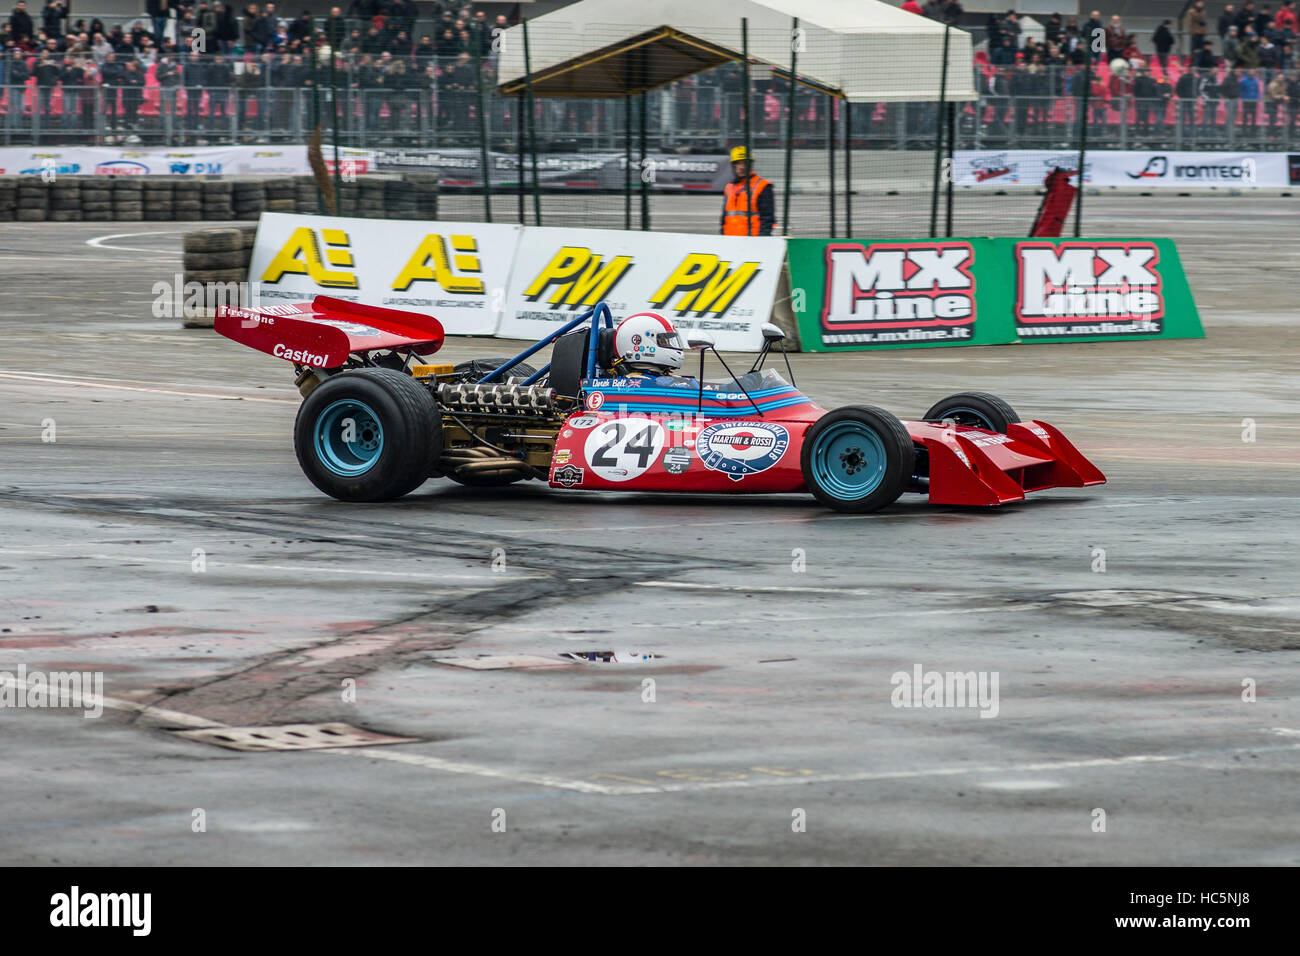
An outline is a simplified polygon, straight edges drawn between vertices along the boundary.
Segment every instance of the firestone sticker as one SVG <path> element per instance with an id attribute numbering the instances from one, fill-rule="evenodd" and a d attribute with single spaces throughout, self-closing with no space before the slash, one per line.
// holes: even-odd
<path id="1" fill-rule="evenodd" d="M 781 460 L 789 445 L 788 431 L 782 426 L 765 422 L 744 421 L 713 424 L 702 430 L 697 437 L 696 452 L 706 468 L 724 473 L 733 480 L 739 481 L 746 475 L 759 473 L 768 469 Z"/>

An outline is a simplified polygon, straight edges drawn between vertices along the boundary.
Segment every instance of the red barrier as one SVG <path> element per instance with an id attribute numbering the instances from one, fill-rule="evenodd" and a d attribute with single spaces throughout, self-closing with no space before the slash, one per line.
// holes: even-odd
<path id="1" fill-rule="evenodd" d="M 1077 190 L 1068 180 L 1077 171 L 1071 170 L 1064 170 L 1058 167 L 1047 176 L 1044 183 L 1047 189 L 1029 236 L 1053 238 L 1060 237 L 1065 221 L 1074 202 Z"/>

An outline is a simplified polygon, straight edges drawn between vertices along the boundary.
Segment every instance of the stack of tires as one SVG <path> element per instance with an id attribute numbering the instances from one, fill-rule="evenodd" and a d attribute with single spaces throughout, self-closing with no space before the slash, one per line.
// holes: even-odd
<path id="1" fill-rule="evenodd" d="M 386 211 L 387 180 L 371 177 L 360 178 L 359 184 L 358 205 L 357 215 L 366 218 L 384 218 Z"/>
<path id="2" fill-rule="evenodd" d="M 23 222 L 45 221 L 48 215 L 49 197 L 48 185 L 39 177 L 24 177 L 19 181 L 16 191 L 16 206 L 15 219 Z"/>
<path id="3" fill-rule="evenodd" d="M 0 221 L 197 221 L 257 220 L 263 212 L 314 215 L 318 209 L 315 181 L 311 176 L 294 176 L 211 179 L 165 175 L 55 176 L 48 182 L 39 175 L 0 176 Z M 366 175 L 349 182 L 337 182 L 339 216 L 430 221 L 438 216 L 438 174 L 419 171 L 410 173 Z"/>
<path id="4" fill-rule="evenodd" d="M 310 175 L 300 175 L 294 177 L 295 189 L 295 211 L 299 214 L 315 214 L 317 210 L 317 192 L 314 177 Z"/>
<path id="5" fill-rule="evenodd" d="M 232 184 L 232 194 L 234 214 L 234 218 L 238 220 L 257 220 L 263 210 L 265 202 L 265 192 L 263 184 L 260 180 L 239 180 Z"/>
<path id="6" fill-rule="evenodd" d="M 109 178 L 112 188 L 112 217 L 114 221 L 134 222 L 144 220 L 144 182 L 137 176 L 117 176 Z"/>
<path id="7" fill-rule="evenodd" d="M 438 173 L 426 172 L 417 172 L 403 175 L 405 180 L 414 197 L 418 212 L 417 218 L 425 220 L 436 220 L 438 215 Z"/>
<path id="8" fill-rule="evenodd" d="M 247 279 L 256 227 L 238 228 L 210 228 L 187 233 L 183 237 L 183 282 L 187 286 L 191 283 L 198 283 L 207 289 L 209 283 L 244 283 Z M 196 313 L 183 316 L 183 325 L 188 328 L 211 328 L 215 311 L 205 295 L 205 308 Z M 242 304 L 228 296 L 225 300 L 227 304 L 236 305 Z"/>
<path id="9" fill-rule="evenodd" d="M 264 212 L 291 213 L 296 212 L 297 200 L 297 188 L 293 177 L 269 177 L 264 181 L 265 199 Z"/>
<path id="10" fill-rule="evenodd" d="M 80 203 L 82 221 L 113 221 L 114 215 L 113 195 L 114 196 L 113 181 L 112 177 L 88 177 L 81 182 Z"/>
<path id="11" fill-rule="evenodd" d="M 338 183 L 337 190 L 338 214 L 342 217 L 351 217 L 359 215 L 361 186 L 356 182 L 350 183 Z"/>
<path id="12" fill-rule="evenodd" d="M 142 188 L 143 218 L 150 221 L 174 221 L 174 195 L 173 188 L 175 184 L 172 177 L 163 176 L 155 177 L 144 177 Z"/>
<path id="13" fill-rule="evenodd" d="M 232 220 L 235 216 L 233 204 L 233 185 L 230 181 L 218 180 L 202 180 L 201 184 L 202 202 L 202 220 Z"/>
<path id="14" fill-rule="evenodd" d="M 416 220 L 421 218 L 421 214 L 417 196 L 412 184 L 399 179 L 387 180 L 385 187 L 384 212 L 386 218 L 405 220 Z"/>
<path id="15" fill-rule="evenodd" d="M 49 184 L 49 203 L 48 220 L 58 222 L 82 221 L 81 181 L 75 177 L 65 176 L 57 178 Z"/>
<path id="16" fill-rule="evenodd" d="M 202 182 L 198 180 L 182 178 L 178 178 L 173 185 L 173 219 L 177 221 L 200 221 L 203 217 Z"/>

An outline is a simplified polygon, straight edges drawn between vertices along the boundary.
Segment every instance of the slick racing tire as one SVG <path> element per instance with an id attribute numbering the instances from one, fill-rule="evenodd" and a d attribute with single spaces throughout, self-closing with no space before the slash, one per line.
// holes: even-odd
<path id="1" fill-rule="evenodd" d="M 846 406 L 827 413 L 807 430 L 801 452 L 801 467 L 806 488 L 825 506 L 848 514 L 874 512 L 893 503 L 906 489 L 913 471 L 915 453 L 912 439 L 899 419 L 883 409 L 867 406 Z"/>
<path id="2" fill-rule="evenodd" d="M 1022 421 L 1014 410 L 1006 401 L 994 395 L 982 392 L 965 392 L 948 396 L 930 408 L 922 418 L 926 421 L 952 421 L 957 424 L 976 427 L 1005 434 L 1009 424 Z"/>
<path id="3" fill-rule="evenodd" d="M 317 488 L 336 499 L 354 502 L 372 502 L 396 499 L 414 490 L 435 471 L 441 446 L 441 427 L 435 402 L 429 391 L 402 372 L 386 369 L 362 369 L 335 374 L 311 391 L 299 408 L 294 431 L 295 452 L 304 473 Z"/>
<path id="4" fill-rule="evenodd" d="M 461 363 L 454 367 L 454 373 L 467 382 L 474 382 L 505 364 L 510 359 L 506 357 L 494 357 L 473 360 Z M 537 370 L 532 366 L 525 363 L 517 363 L 509 369 L 505 375 L 497 380 L 502 382 L 510 378 L 526 378 L 534 374 Z"/>

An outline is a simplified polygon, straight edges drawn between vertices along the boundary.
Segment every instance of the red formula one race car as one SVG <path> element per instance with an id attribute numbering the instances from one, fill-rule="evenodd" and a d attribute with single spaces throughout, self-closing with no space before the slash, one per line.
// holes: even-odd
<path id="1" fill-rule="evenodd" d="M 708 333 L 693 333 L 684 345 L 666 321 L 647 312 L 624 320 L 617 331 L 607 305 L 597 306 L 511 359 L 481 359 L 454 366 L 426 362 L 443 345 L 443 327 L 432 317 L 319 296 L 313 302 L 253 309 L 221 308 L 215 322 L 216 332 L 293 363 L 304 399 L 295 422 L 295 451 L 305 475 L 322 491 L 344 501 L 382 501 L 408 494 L 430 477 L 444 477 L 468 486 L 498 486 L 538 478 L 561 490 L 711 493 L 811 493 L 824 505 L 843 512 L 875 512 L 909 491 L 926 494 L 936 504 L 993 506 L 1022 500 L 1028 491 L 1101 484 L 1106 479 L 1056 428 L 1039 421 L 1022 421 L 1004 401 L 979 391 L 956 394 L 936 403 L 917 421 L 901 421 L 885 410 L 862 404 L 824 410 L 764 362 L 784 335 L 775 325 L 764 326 L 764 347 L 746 374 L 731 376 L 722 382 L 703 381 L 704 352 L 714 345 Z M 681 365 L 682 350 L 700 351 L 700 377 L 627 370 Z M 552 343 L 551 362 L 538 370 L 523 361 Z M 645 334 L 625 334 L 634 317 Z"/>

